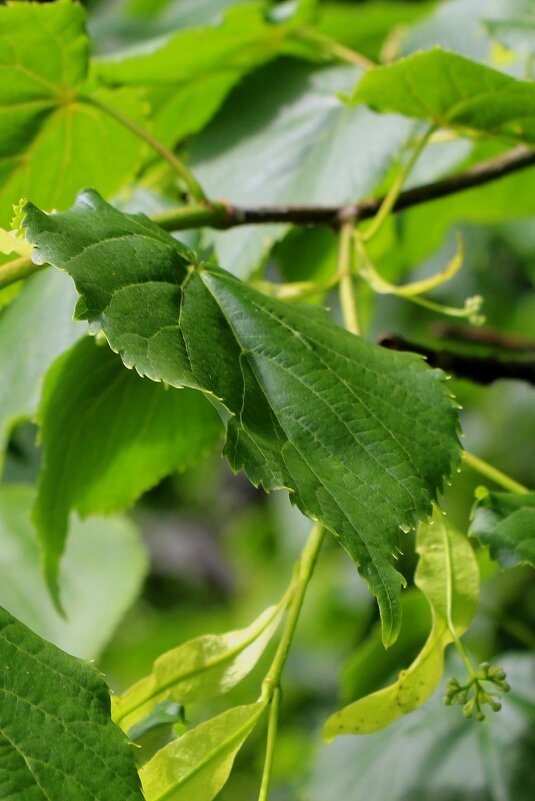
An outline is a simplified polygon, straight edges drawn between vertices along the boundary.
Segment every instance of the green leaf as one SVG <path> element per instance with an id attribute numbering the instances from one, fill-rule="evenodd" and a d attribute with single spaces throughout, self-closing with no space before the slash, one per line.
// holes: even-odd
<path id="1" fill-rule="evenodd" d="M 221 438 L 222 427 L 215 409 L 197 393 L 190 390 L 177 391 L 160 384 L 144 381 L 133 371 L 126 370 L 119 359 L 106 345 L 99 347 L 92 338 L 84 337 L 80 342 L 56 361 L 47 373 L 37 416 L 43 448 L 43 463 L 38 482 L 38 493 L 33 516 L 44 552 L 44 572 L 53 596 L 58 601 L 58 577 L 59 563 L 67 535 L 69 512 L 74 509 L 83 517 L 93 514 L 121 511 L 129 507 L 144 492 L 159 482 L 164 476 L 193 464 L 215 447 Z"/>
<path id="2" fill-rule="evenodd" d="M 168 699 L 185 704 L 208 699 L 227 692 L 237 684 L 253 669 L 280 622 L 285 607 L 279 605 L 268 608 L 247 628 L 218 635 L 204 635 L 190 641 L 160 656 L 154 663 L 152 673 L 129 688 L 124 694 L 113 698 L 113 720 L 131 736 L 132 727 L 150 714 L 156 704 Z"/>
<path id="3" fill-rule="evenodd" d="M 419 525 L 417 536 L 417 551 L 420 557 L 414 582 L 424 594 L 432 611 L 432 629 L 421 651 L 407 670 L 403 670 L 394 684 L 364 697 L 332 715 L 325 724 L 324 737 L 327 742 L 342 734 L 368 734 L 386 727 L 403 715 L 410 713 L 429 700 L 440 683 L 444 667 L 444 649 L 466 631 L 475 613 L 479 594 L 479 573 L 476 559 L 469 541 L 449 526 L 437 507 L 431 523 Z"/>
<path id="4" fill-rule="evenodd" d="M 232 87 L 248 72 L 292 47 L 291 36 L 295 23 L 292 19 L 278 24 L 268 22 L 264 4 L 256 2 L 230 7 L 222 21 L 207 26 L 179 30 L 119 53 L 97 59 L 92 63 L 92 73 L 98 80 L 115 85 L 143 88 L 152 106 L 155 133 L 163 141 L 172 145 L 201 129 L 217 110 Z"/>
<path id="5" fill-rule="evenodd" d="M 119 518 L 97 519 L 81 523 L 73 520 L 69 543 L 65 557 L 61 582 L 61 591 L 68 619 L 61 618 L 53 606 L 43 578 L 36 533 L 30 522 L 30 511 L 35 499 L 35 488 L 18 485 L 7 485 L 0 488 L 0 572 L 2 576 L 0 587 L 0 604 L 40 636 L 73 655 L 88 659 L 97 657 L 110 638 L 124 614 L 138 593 L 146 572 L 147 558 L 137 530 L 129 521 Z"/>
<path id="6" fill-rule="evenodd" d="M 355 200 L 371 192 L 383 179 L 409 135 L 413 124 L 400 118 L 382 119 L 363 107 L 350 108 L 336 97 L 337 92 L 350 90 L 363 71 L 355 67 L 339 66 L 314 70 L 308 65 L 290 61 L 280 63 L 277 68 L 278 79 L 274 82 L 272 69 L 267 67 L 244 81 L 231 96 L 219 115 L 194 141 L 191 151 L 192 168 L 210 197 L 224 197 L 236 204 L 250 205 L 307 203 L 312 204 L 341 204 Z M 220 264 L 240 277 L 249 275 L 271 248 L 274 242 L 286 233 L 287 226 L 266 225 L 205 234 L 205 240 L 215 244 Z"/>
<path id="7" fill-rule="evenodd" d="M 291 307 L 263 295 L 212 264 L 200 264 L 193 254 L 142 215 L 123 215 L 104 202 L 95 192 L 86 191 L 71 212 L 49 216 L 28 203 L 24 222 L 37 261 L 45 260 L 72 274 L 80 294 L 79 314 L 101 326 L 112 348 L 120 353 L 125 364 L 155 380 L 198 388 L 225 408 L 228 418 L 225 454 L 234 470 L 244 469 L 253 484 L 262 483 L 265 489 L 288 488 L 292 499 L 305 515 L 325 523 L 356 562 L 380 604 L 385 644 L 394 641 L 400 624 L 399 593 L 403 578 L 392 565 L 392 555 L 398 546 L 401 527 L 411 527 L 429 514 L 436 491 L 458 457 L 457 414 L 440 372 L 429 370 L 419 357 L 385 350 L 343 331 L 322 311 Z"/>
<path id="8" fill-rule="evenodd" d="M 47 209 L 69 206 L 79 188 L 87 184 L 96 185 L 104 195 L 112 194 L 134 175 L 141 162 L 145 144 L 116 121 L 82 99 L 82 94 L 91 92 L 84 84 L 88 67 L 88 41 L 85 31 L 85 12 L 79 3 L 57 2 L 52 4 L 10 3 L 0 8 L 0 224 L 5 224 L 11 216 L 11 205 L 28 192 Z M 108 103 L 124 114 L 139 119 L 145 111 L 138 90 L 121 89 L 117 90 L 94 90 L 95 97 Z"/>
<path id="9" fill-rule="evenodd" d="M 253 704 L 235 707 L 198 726 L 162 749 L 141 769 L 140 774 L 146 801 L 211 801 L 223 787 L 229 776 L 236 754 L 256 725 L 266 707 L 264 701 Z"/>
<path id="10" fill-rule="evenodd" d="M 535 144 L 535 87 L 532 82 L 521 81 L 454 53 L 435 48 L 426 52 L 417 53 L 392 64 L 369 70 L 363 77 L 351 98 L 353 104 L 365 103 L 376 111 L 402 114 L 409 117 L 427 120 L 436 126 L 456 128 L 511 138 Z"/>
<path id="11" fill-rule="evenodd" d="M 2 378 L 0 385 L 0 469 L 10 432 L 18 422 L 33 418 L 38 406 L 44 375 L 52 362 L 86 332 L 86 326 L 71 322 L 76 295 L 66 277 L 55 271 L 47 270 L 28 279 L 16 300 L 0 314 L 0 374 Z"/>
<path id="12" fill-rule="evenodd" d="M 109 691 L 101 676 L 95 668 L 68 655 L 43 640 L 0 607 L 0 662 L 2 666 L 2 682 L 0 689 L 0 798 L 24 801 L 49 801 L 53 799 L 75 799 L 79 801 L 107 801 L 111 798 L 127 801 L 143 801 L 133 757 L 126 738 L 111 721 Z"/>
<path id="13" fill-rule="evenodd" d="M 481 488 L 478 492 L 478 498 L 472 513 L 473 517 L 469 534 L 475 537 L 484 545 L 488 546 L 491 558 L 498 561 L 504 570 L 522 564 L 529 564 L 535 568 L 535 492 L 518 494 L 503 492 L 489 492 Z"/>
<path id="14" fill-rule="evenodd" d="M 535 757 L 534 721 L 535 717 L 535 660 L 530 653 L 513 653 L 498 658 L 506 671 L 513 690 L 503 697 L 503 707 L 499 714 L 489 715 L 483 724 L 468 722 L 452 710 L 445 709 L 439 692 L 426 706 L 399 720 L 391 727 L 366 737 L 342 737 L 318 750 L 312 767 L 310 784 L 305 788 L 306 797 L 312 801 L 386 801 L 439 801 L 533 801 L 533 761 Z"/>

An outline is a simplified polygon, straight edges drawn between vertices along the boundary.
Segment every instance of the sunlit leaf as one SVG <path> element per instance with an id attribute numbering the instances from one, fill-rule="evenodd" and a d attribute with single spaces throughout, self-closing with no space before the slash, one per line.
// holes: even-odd
<path id="1" fill-rule="evenodd" d="M 208 699 L 228 691 L 237 684 L 253 669 L 280 622 L 284 607 L 269 607 L 247 628 L 218 635 L 207 634 L 191 640 L 159 657 L 154 664 L 151 674 L 136 683 L 120 696 L 113 697 L 113 720 L 130 734 L 133 726 L 148 715 L 157 703 L 167 699 L 185 704 Z"/>
<path id="2" fill-rule="evenodd" d="M 436 509 L 433 519 L 429 524 L 420 524 L 417 534 L 417 551 L 420 557 L 414 581 L 427 598 L 432 612 L 432 628 L 426 643 L 409 668 L 400 672 L 398 680 L 394 684 L 364 697 L 332 715 L 325 724 L 324 737 L 328 742 L 342 734 L 368 734 L 386 727 L 403 715 L 411 712 L 426 702 L 436 690 L 442 677 L 444 665 L 444 650 L 455 638 L 461 636 L 470 624 L 476 609 L 479 592 L 479 573 L 476 559 L 469 541 L 447 524 L 440 510 Z"/>
<path id="3" fill-rule="evenodd" d="M 233 708 L 198 726 L 162 749 L 141 769 L 140 774 L 146 801 L 211 801 L 226 783 L 237 753 L 259 720 L 266 707 L 264 701 L 252 704 Z"/>
<path id="4" fill-rule="evenodd" d="M 93 514 L 121 511 L 131 506 L 138 497 L 168 474 L 185 468 L 206 456 L 220 441 L 222 429 L 218 414 L 203 397 L 190 390 L 177 391 L 142 379 L 133 371 L 128 371 L 108 346 L 98 347 L 92 338 L 84 337 L 76 346 L 57 360 L 46 375 L 42 397 L 37 416 L 43 448 L 43 463 L 38 482 L 38 492 L 33 515 L 44 551 L 45 573 L 55 599 L 58 591 L 57 582 L 59 562 L 67 535 L 69 512 L 74 509 L 83 517 Z"/>
<path id="5" fill-rule="evenodd" d="M 99 672 L 92 666 L 66 654 L 40 638 L 0 607 L 0 663 L 2 667 L 2 682 L 0 686 L 0 798 L 27 801 L 49 801 L 53 799 L 75 799 L 79 801 L 107 801 L 111 798 L 127 801 L 142 801 L 142 794 L 132 754 L 125 736 L 111 721 L 109 691 Z"/>

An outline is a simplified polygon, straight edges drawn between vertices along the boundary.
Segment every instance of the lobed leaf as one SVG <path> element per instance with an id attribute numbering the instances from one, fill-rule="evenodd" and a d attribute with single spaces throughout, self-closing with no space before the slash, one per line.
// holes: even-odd
<path id="1" fill-rule="evenodd" d="M 0 488 L 0 572 L 2 576 L 0 587 L 0 604 L 40 636 L 71 654 L 85 659 L 96 658 L 110 639 L 122 617 L 139 592 L 147 567 L 147 556 L 137 529 L 130 521 L 118 517 L 80 522 L 73 519 L 60 587 L 68 619 L 60 617 L 53 605 L 43 577 L 40 552 L 35 530 L 30 521 L 30 512 L 35 499 L 35 489 L 29 486 L 9 484 Z"/>
<path id="2" fill-rule="evenodd" d="M 379 601 L 385 644 L 394 641 L 400 624 L 399 593 L 403 578 L 392 565 L 392 555 L 397 548 L 401 529 L 413 526 L 431 512 L 431 502 L 459 454 L 457 412 L 439 371 L 430 370 L 418 356 L 384 350 L 342 330 L 322 311 L 288 306 L 263 295 L 212 264 L 200 264 L 192 253 L 143 216 L 121 215 L 92 191 L 85 191 L 70 212 L 49 216 L 28 203 L 24 221 L 36 261 L 47 261 L 70 273 L 81 296 L 77 314 L 101 326 L 112 348 L 120 353 L 125 365 L 157 381 L 200 389 L 224 411 L 228 430 L 225 454 L 234 470 L 244 469 L 252 483 L 270 489 L 287 488 L 302 513 L 327 525 L 350 554 Z"/>
<path id="3" fill-rule="evenodd" d="M 363 697 L 331 716 L 324 726 L 324 737 L 327 742 L 342 734 L 369 734 L 386 727 L 403 715 L 410 713 L 429 700 L 440 683 L 444 667 L 444 649 L 466 631 L 475 613 L 479 594 L 479 573 L 476 559 L 469 541 L 449 526 L 437 507 L 433 519 L 429 524 L 420 524 L 417 534 L 417 551 L 420 556 L 414 582 L 426 597 L 432 612 L 432 628 L 423 648 L 408 669 L 400 672 L 398 680 L 392 685 Z"/>
<path id="4" fill-rule="evenodd" d="M 137 498 L 167 475 L 195 463 L 218 444 L 222 431 L 219 417 L 213 408 L 201 395 L 190 390 L 175 391 L 163 385 L 141 380 L 135 373 L 125 370 L 119 359 L 106 345 L 98 347 L 93 338 L 86 337 L 55 361 L 46 376 L 37 417 L 43 449 L 43 458 L 33 516 L 44 552 L 44 572 L 54 599 L 59 600 L 58 572 L 68 530 L 69 512 L 74 509 L 82 516 L 122 511 L 132 505 Z"/>
<path id="5" fill-rule="evenodd" d="M 16 801 L 48 801 L 61 798 L 79 801 L 107 801 L 111 798 L 127 801 L 142 801 L 142 794 L 134 761 L 127 739 L 111 721 L 109 691 L 100 674 L 92 666 L 66 654 L 40 638 L 0 607 L 0 658 L 2 681 L 0 685 L 0 798 Z"/>
<path id="6" fill-rule="evenodd" d="M 376 111 L 402 114 L 409 117 L 427 120 L 436 126 L 458 128 L 535 143 L 535 87 L 532 82 L 518 80 L 484 65 L 439 47 L 400 59 L 392 64 L 375 68 L 366 73 L 357 86 L 350 100 L 352 104 L 364 103 Z"/>
<path id="7" fill-rule="evenodd" d="M 132 727 L 151 713 L 155 705 L 165 700 L 170 700 L 185 704 L 208 699 L 227 692 L 242 680 L 254 667 L 279 624 L 285 608 L 280 605 L 267 608 L 248 628 L 219 635 L 206 634 L 191 640 L 159 657 L 154 663 L 152 673 L 139 681 L 122 694 L 113 698 L 113 720 L 132 736 Z"/>
<path id="8" fill-rule="evenodd" d="M 223 787 L 227 780 L 237 753 L 258 722 L 266 707 L 265 701 L 252 704 L 235 707 L 196 727 L 162 749 L 141 769 L 140 774 L 146 801 L 211 801 Z"/>
<path id="9" fill-rule="evenodd" d="M 85 86 L 88 68 L 88 40 L 85 30 L 85 12 L 81 4 L 72 2 L 57 2 L 52 4 L 10 3 L 0 6 L 0 225 L 9 222 L 13 200 L 28 192 L 45 208 L 61 208 L 70 204 L 79 188 L 90 182 L 106 195 L 113 193 L 132 177 L 141 163 L 145 144 L 115 120 L 85 101 L 84 92 L 110 104 L 119 111 L 136 119 L 144 117 L 144 103 L 138 91 L 131 89 L 108 90 Z"/>
<path id="10" fill-rule="evenodd" d="M 518 494 L 505 492 L 489 492 L 481 488 L 478 492 L 478 497 L 472 513 L 472 521 L 469 534 L 477 538 L 483 545 L 488 546 L 491 558 L 499 562 L 502 568 L 508 569 L 524 563 L 535 567 L 535 492 Z"/>

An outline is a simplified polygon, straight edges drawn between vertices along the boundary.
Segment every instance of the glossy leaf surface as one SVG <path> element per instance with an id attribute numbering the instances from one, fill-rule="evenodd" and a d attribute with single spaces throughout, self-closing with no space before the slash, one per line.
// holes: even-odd
<path id="1" fill-rule="evenodd" d="M 132 753 L 124 735 L 111 721 L 109 691 L 98 671 L 88 664 L 68 655 L 41 639 L 0 607 L 0 660 L 2 667 L 0 689 L 0 797 L 17 801 L 48 801 L 62 798 L 80 801 L 107 801 L 111 798 L 127 801 L 142 801 L 142 795 Z"/>
<path id="2" fill-rule="evenodd" d="M 323 521 L 354 559 L 380 604 L 385 644 L 395 640 L 400 623 L 399 594 L 402 578 L 390 561 L 397 546 L 401 526 L 410 527 L 430 513 L 432 500 L 458 456 L 457 413 L 439 372 L 429 370 L 418 356 L 385 351 L 340 329 L 325 313 L 292 307 L 264 296 L 214 265 L 198 263 L 194 255 L 143 216 L 124 215 L 110 207 L 95 192 L 83 192 L 73 210 L 49 217 L 29 203 L 24 221 L 36 260 L 45 260 L 71 273 L 81 297 L 77 314 L 101 326 L 112 348 L 120 353 L 126 365 L 155 380 L 198 388 L 224 407 L 229 415 L 225 453 L 235 471 L 243 468 L 251 481 L 268 489 L 289 488 L 293 502 L 309 517 Z"/>

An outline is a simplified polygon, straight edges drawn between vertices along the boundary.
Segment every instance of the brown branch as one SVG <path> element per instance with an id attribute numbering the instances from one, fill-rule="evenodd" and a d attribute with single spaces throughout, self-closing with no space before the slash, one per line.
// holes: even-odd
<path id="1" fill-rule="evenodd" d="M 379 344 L 386 348 L 394 350 L 415 352 L 425 357 L 430 366 L 439 368 L 460 378 L 464 378 L 480 384 L 487 385 L 501 379 L 520 380 L 535 385 L 535 346 L 532 347 L 533 358 L 518 358 L 519 350 L 511 348 L 511 359 L 504 356 L 479 356 L 462 354 L 443 349 L 433 349 L 407 340 L 397 335 L 385 335 L 379 339 Z"/>
<path id="2" fill-rule="evenodd" d="M 338 228 L 352 219 L 355 223 L 375 217 L 384 199 L 380 197 L 341 206 L 324 206 L 294 205 L 250 207 L 218 202 L 194 207 L 186 207 L 154 216 L 154 221 L 167 230 L 182 230 L 187 227 L 204 226 L 223 229 L 244 225 L 254 225 L 270 223 L 283 223 L 301 225 L 312 225 L 325 224 Z M 417 205 L 441 198 L 497 180 L 515 172 L 535 165 L 535 151 L 521 146 L 495 158 L 481 163 L 467 170 L 435 182 L 416 187 L 402 192 L 394 206 L 393 211 L 401 211 Z"/>

